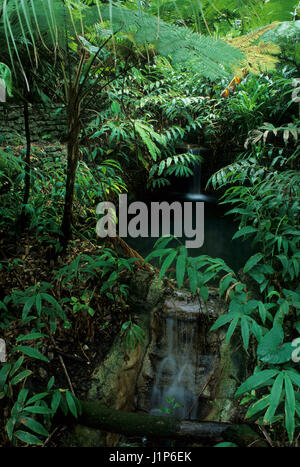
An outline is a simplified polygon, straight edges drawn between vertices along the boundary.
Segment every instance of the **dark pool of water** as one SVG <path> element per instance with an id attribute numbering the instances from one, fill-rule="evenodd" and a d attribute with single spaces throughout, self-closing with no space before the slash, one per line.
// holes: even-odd
<path id="1" fill-rule="evenodd" d="M 188 201 L 193 203 L 193 214 L 195 214 L 195 202 L 204 201 L 204 242 L 202 248 L 188 248 L 189 255 L 194 257 L 205 254 L 215 258 L 217 257 L 221 258 L 236 272 L 243 267 L 248 258 L 253 254 L 253 249 L 249 241 L 242 241 L 241 239 L 231 240 L 238 228 L 238 224 L 234 222 L 233 216 L 225 216 L 226 209 L 222 205 L 218 205 L 216 197 L 211 195 L 184 194 L 179 192 L 158 194 L 146 197 L 142 200 L 147 205 L 150 213 L 150 204 L 154 201 L 167 201 L 170 203 L 174 201 L 186 202 Z M 137 251 L 141 256 L 145 257 L 152 251 L 157 238 L 143 238 L 139 237 L 135 238 L 127 237 L 126 240 L 129 245 Z M 174 220 L 171 215 L 171 235 L 173 232 L 173 228 Z M 187 238 L 183 235 L 180 239 L 184 244 Z M 176 246 L 179 244 L 175 241 L 171 245 Z M 193 222 L 195 228 L 195 215 L 193 215 Z M 150 215 L 149 217 L 149 226 L 150 224 Z"/>

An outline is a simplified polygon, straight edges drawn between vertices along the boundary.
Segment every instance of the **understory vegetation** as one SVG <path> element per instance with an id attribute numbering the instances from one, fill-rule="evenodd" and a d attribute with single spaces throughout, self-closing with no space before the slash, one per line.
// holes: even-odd
<path id="1" fill-rule="evenodd" d="M 300 5 L 295 1 L 232 1 L 154 0 L 138 7 L 134 2 L 62 1 L 0 0 L 0 104 L 9 119 L 10 106 L 19 106 L 24 132 L 0 126 L 0 339 L 0 446 L 59 446 L 60 418 L 67 417 L 78 418 L 81 413 L 81 401 L 86 399 L 93 370 L 103 359 L 116 336 L 121 336 L 125 361 L 129 352 L 144 341 L 145 331 L 140 325 L 130 296 L 137 270 L 147 271 L 150 279 L 156 275 L 173 288 L 188 290 L 208 303 L 211 284 L 218 283 L 218 291 L 228 310 L 218 317 L 209 332 L 224 328 L 227 343 L 235 336 L 250 359 L 249 377 L 240 384 L 235 396 L 240 405 L 241 421 L 257 425 L 270 446 L 298 446 L 300 430 L 300 239 L 299 221 L 300 201 L 299 143 L 300 89 L 299 63 Z M 233 239 L 248 240 L 254 249 L 241 270 L 233 270 L 223 259 L 201 254 L 193 257 L 179 238 L 161 236 L 145 259 L 119 236 L 102 238 L 96 236 L 97 204 L 106 200 L 117 205 L 119 194 L 127 193 L 129 202 L 173 191 L 172 186 L 191 178 L 201 163 L 202 190 L 214 196 L 238 228 Z M 47 134 L 34 139 L 32 113 L 38 104 L 51 119 L 58 115 L 63 125 L 59 139 Z M 201 155 L 188 149 L 201 147 L 210 149 Z M 179 401 L 170 400 L 175 408 Z"/>

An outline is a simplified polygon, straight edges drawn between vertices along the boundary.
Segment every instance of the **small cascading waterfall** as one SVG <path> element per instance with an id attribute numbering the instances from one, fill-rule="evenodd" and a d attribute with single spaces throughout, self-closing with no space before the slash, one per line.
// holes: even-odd
<path id="1" fill-rule="evenodd" d="M 159 407 L 173 409 L 168 403 L 166 399 L 172 399 L 176 402 L 182 404 L 182 407 L 178 407 L 174 409 L 174 415 L 179 418 L 184 419 L 197 419 L 198 398 L 196 386 L 197 380 L 197 352 L 195 352 L 195 341 L 196 337 L 195 322 L 184 321 L 174 318 L 166 318 L 165 321 L 164 345 L 166 349 L 165 355 L 157 365 L 156 376 L 153 387 L 152 392 L 151 404 L 152 408 L 151 413 L 156 414 L 161 414 Z"/>
<path id="2" fill-rule="evenodd" d="M 187 193 L 186 191 L 184 198 L 193 201 L 214 202 L 216 201 L 215 197 L 210 195 L 205 194 L 202 189 L 202 183 L 201 179 L 202 173 L 202 161 L 200 161 L 193 167 L 193 176 L 189 180 L 187 188 Z M 206 148 L 190 148 L 186 151 L 194 155 L 200 156 L 203 158 L 208 151 Z"/>

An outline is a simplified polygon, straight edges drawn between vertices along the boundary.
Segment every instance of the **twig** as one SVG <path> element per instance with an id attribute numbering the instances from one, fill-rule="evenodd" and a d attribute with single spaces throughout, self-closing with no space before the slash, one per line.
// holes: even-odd
<path id="1" fill-rule="evenodd" d="M 272 441 L 264 427 L 263 427 L 260 425 L 258 425 L 260 430 L 263 434 L 267 441 L 271 447 L 274 447 L 274 445 Z"/>
<path id="2" fill-rule="evenodd" d="M 210 382 L 212 380 L 213 376 L 214 375 L 211 375 L 206 382 L 202 388 L 199 394 L 198 394 L 197 398 L 193 403 L 189 410 L 187 415 L 190 417 L 192 411 L 194 407 L 199 399 Z"/>
<path id="3" fill-rule="evenodd" d="M 67 370 L 62 357 L 59 353 L 58 357 L 60 361 L 62 367 L 64 371 L 67 381 L 69 385 L 69 387 L 73 395 L 75 395 L 75 393 Z M 49 336 L 50 334 L 50 338 L 55 348 L 57 348 L 55 341 L 50 331 Z"/>
<path id="4" fill-rule="evenodd" d="M 59 429 L 59 427 L 56 427 L 49 435 L 43 444 L 42 448 L 43 447 L 45 447 L 52 438 L 54 435 Z"/>

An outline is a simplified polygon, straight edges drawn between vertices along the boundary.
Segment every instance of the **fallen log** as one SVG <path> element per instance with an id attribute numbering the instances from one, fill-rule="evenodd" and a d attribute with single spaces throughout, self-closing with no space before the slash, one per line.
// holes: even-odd
<path id="1" fill-rule="evenodd" d="M 128 436 L 141 436 L 172 439 L 190 439 L 197 440 L 222 438 L 227 441 L 233 440 L 243 447 L 253 443 L 257 446 L 265 446 L 267 445 L 253 429 L 248 425 L 244 424 L 240 425 L 236 425 L 220 422 L 205 422 L 181 420 L 171 416 L 163 416 L 124 412 L 112 409 L 102 405 L 97 402 L 81 402 L 82 412 L 78 419 L 79 423 L 85 426 L 109 432 L 121 434 Z"/>

